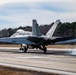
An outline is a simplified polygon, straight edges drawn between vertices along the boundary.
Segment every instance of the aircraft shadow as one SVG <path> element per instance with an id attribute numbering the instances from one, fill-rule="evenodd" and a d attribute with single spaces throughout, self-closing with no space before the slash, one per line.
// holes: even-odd
<path id="1" fill-rule="evenodd" d="M 53 50 L 49 51 L 48 49 L 47 53 L 45 53 L 37 51 L 38 52 L 34 51 L 29 51 L 26 53 L 34 54 L 38 54 L 51 55 L 69 55 L 74 56 L 76 55 L 72 55 L 69 51 L 61 51 L 55 50 L 57 51 Z"/>
<path id="2" fill-rule="evenodd" d="M 48 50 L 47 53 L 42 52 L 44 51 L 34 50 L 28 50 L 25 54 L 30 53 L 31 54 L 38 54 L 42 55 L 40 54 L 49 55 L 67 55 L 68 57 L 68 55 L 72 56 L 76 56 L 76 55 L 71 54 L 69 51 L 65 51 L 55 50 L 50 50 L 52 51 Z M 16 53 L 14 54 L 18 53 L 21 54 L 19 53 L 23 54 L 22 53 L 24 54 L 23 52 L 20 52 L 16 50 L 0 50 L 0 52 L 5 52 Z"/>

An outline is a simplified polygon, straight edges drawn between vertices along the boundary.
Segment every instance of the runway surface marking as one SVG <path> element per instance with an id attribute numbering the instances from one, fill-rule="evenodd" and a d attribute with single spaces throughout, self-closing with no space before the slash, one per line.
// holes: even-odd
<path id="1" fill-rule="evenodd" d="M 52 73 L 59 74 L 64 75 L 62 74 L 67 75 L 76 75 L 76 73 L 69 72 L 56 70 L 52 69 L 41 68 L 32 66 L 23 66 L 11 64 L 0 63 L 0 65 L 7 66 L 11 66 L 12 67 L 24 69 L 37 71 L 42 72 Z"/>
<path id="2" fill-rule="evenodd" d="M 25 59 L 26 58 L 32 58 L 30 59 L 35 58 L 45 58 L 47 57 L 35 56 L 30 56 L 32 57 L 28 56 L 30 57 L 17 57 L 19 58 L 23 59 L 21 58 Z"/>

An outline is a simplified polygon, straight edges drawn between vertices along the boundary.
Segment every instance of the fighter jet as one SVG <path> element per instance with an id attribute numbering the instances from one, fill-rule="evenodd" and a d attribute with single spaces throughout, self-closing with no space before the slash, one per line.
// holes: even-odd
<path id="1" fill-rule="evenodd" d="M 54 40 L 58 37 L 53 37 L 53 35 L 55 31 L 55 30 L 57 27 L 57 26 L 60 22 L 60 20 L 56 20 L 56 21 L 49 30 L 46 34 L 47 35 L 43 35 L 40 30 L 39 26 L 36 20 L 33 20 L 32 24 L 33 22 L 32 27 L 32 32 L 26 32 L 22 30 L 17 31 L 17 32 L 10 37 L 4 38 L 0 38 L 0 42 L 4 42 L 16 44 L 20 44 L 21 46 L 20 50 L 24 51 L 22 52 L 27 52 L 27 50 L 31 48 L 34 49 L 34 48 L 38 49 L 43 50 L 44 53 L 48 52 L 47 51 L 47 50 L 46 46 L 51 44 L 55 42 L 52 40 Z"/>

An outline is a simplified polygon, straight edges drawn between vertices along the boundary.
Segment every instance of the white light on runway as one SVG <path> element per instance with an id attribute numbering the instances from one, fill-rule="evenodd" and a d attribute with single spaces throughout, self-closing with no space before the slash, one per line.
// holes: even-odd
<path id="1" fill-rule="evenodd" d="M 75 48 L 72 52 L 71 50 L 71 54 L 73 55 L 76 55 L 76 50 Z"/>
<path id="2" fill-rule="evenodd" d="M 32 56 L 29 57 L 17 57 L 22 59 L 23 58 L 23 59 L 28 58 L 28 59 L 37 58 L 43 58 L 45 57 L 35 56 L 30 57 Z"/>
<path id="3" fill-rule="evenodd" d="M 24 52 L 21 50 L 19 50 L 19 52 Z"/>

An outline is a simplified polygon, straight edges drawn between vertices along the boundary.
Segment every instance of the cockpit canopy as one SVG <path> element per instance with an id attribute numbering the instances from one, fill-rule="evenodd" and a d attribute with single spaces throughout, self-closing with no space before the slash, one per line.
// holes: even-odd
<path id="1" fill-rule="evenodd" d="M 15 33 L 10 37 L 23 37 L 32 35 L 32 32 L 28 31 L 25 31 L 21 29 L 20 29 L 15 32 L 17 33 Z"/>

